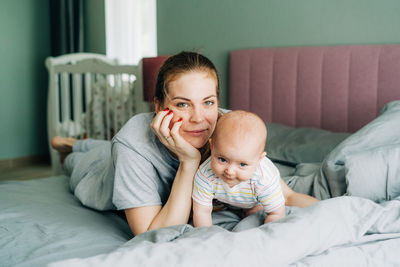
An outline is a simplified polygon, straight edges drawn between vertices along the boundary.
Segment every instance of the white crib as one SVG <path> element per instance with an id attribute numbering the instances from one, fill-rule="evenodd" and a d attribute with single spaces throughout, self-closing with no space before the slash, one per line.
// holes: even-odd
<path id="1" fill-rule="evenodd" d="M 150 111 L 150 106 L 143 99 L 142 62 L 137 65 L 119 65 L 117 61 L 110 59 L 103 55 L 90 53 L 78 53 L 46 58 L 46 64 L 49 74 L 49 80 L 47 122 L 51 162 L 54 174 L 63 173 L 57 151 L 51 148 L 50 143 L 53 136 L 70 136 L 81 139 L 82 138 L 111 139 L 116 132 L 121 128 L 126 121 L 136 113 Z"/>

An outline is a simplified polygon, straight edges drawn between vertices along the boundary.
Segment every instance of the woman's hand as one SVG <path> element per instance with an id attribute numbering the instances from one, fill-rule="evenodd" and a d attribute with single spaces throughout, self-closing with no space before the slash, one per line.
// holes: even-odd
<path id="1" fill-rule="evenodd" d="M 179 130 L 182 124 L 182 118 L 181 118 L 173 124 L 172 128 L 170 130 L 170 125 L 174 115 L 172 110 L 166 109 L 157 113 L 150 125 L 153 131 L 157 136 L 161 142 L 163 144 L 173 153 L 177 156 L 180 162 L 191 161 L 200 161 L 201 157 L 199 150 L 194 147 L 190 144 L 179 134 Z"/>

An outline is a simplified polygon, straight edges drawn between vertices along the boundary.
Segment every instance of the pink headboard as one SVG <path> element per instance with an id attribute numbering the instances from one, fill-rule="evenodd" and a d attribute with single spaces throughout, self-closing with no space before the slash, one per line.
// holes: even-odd
<path id="1" fill-rule="evenodd" d="M 314 127 L 339 132 L 354 132 L 376 117 L 381 109 L 387 102 L 400 99 L 400 45 L 358 45 L 356 46 L 295 47 L 277 48 L 261 48 L 232 51 L 230 55 L 230 108 L 248 110 L 256 113 L 262 117 L 265 121 L 279 123 L 295 127 Z"/>
<path id="2" fill-rule="evenodd" d="M 143 100 L 147 102 L 152 103 L 154 100 L 155 87 L 158 73 L 160 68 L 164 62 L 169 56 L 170 55 L 167 55 L 163 56 L 151 57 L 143 58 L 142 62 L 143 76 Z"/>

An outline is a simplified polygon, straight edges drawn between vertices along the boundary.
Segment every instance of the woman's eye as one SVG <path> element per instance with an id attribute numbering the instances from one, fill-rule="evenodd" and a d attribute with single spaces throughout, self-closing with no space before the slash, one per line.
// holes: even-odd
<path id="1" fill-rule="evenodd" d="M 188 104 L 186 103 L 177 103 L 177 105 L 176 106 L 180 108 L 188 107 Z"/>
<path id="2" fill-rule="evenodd" d="M 240 163 L 240 167 L 246 167 L 248 165 L 245 163 Z"/>
<path id="3" fill-rule="evenodd" d="M 214 104 L 216 102 L 212 101 L 206 101 L 205 104 L 206 106 L 210 106 Z"/>
<path id="4" fill-rule="evenodd" d="M 218 157 L 218 159 L 219 161 L 225 163 L 223 162 L 227 162 L 225 161 L 227 160 L 222 157 Z"/>

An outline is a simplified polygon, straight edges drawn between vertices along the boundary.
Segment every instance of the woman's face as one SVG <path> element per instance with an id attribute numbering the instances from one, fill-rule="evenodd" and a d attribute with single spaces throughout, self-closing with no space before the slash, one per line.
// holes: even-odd
<path id="1" fill-rule="evenodd" d="M 180 135 L 189 143 L 196 148 L 200 148 L 204 146 L 214 131 L 218 115 L 217 81 L 211 74 L 201 71 L 194 71 L 181 74 L 174 80 L 169 83 L 167 95 L 162 105 L 156 102 L 156 110 L 157 112 L 168 108 L 173 111 L 174 115 L 169 128 L 182 117 L 183 121 L 179 131 Z"/>

